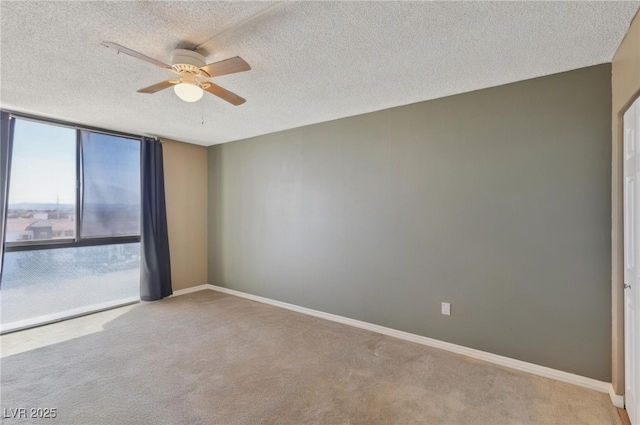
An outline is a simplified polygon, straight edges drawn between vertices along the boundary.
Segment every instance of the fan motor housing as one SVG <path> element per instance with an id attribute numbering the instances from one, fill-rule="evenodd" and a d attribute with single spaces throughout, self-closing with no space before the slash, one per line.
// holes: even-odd
<path id="1" fill-rule="evenodd" d="M 182 49 L 176 49 L 172 54 L 172 65 L 176 65 L 181 64 L 191 65 L 197 68 L 204 67 L 205 63 L 204 57 L 198 53 L 193 51 Z"/>

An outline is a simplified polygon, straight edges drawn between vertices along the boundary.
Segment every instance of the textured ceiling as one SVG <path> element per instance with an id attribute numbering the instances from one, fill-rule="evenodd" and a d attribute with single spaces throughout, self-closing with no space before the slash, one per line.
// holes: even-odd
<path id="1" fill-rule="evenodd" d="M 215 144 L 560 72 L 610 61 L 640 5 L 635 2 L 208 2 L 181 1 L 75 2 L 16 2 L 3 0 L 0 4 L 0 107 L 130 133 L 151 135 L 205 145 Z M 102 40 L 115 42 L 167 63 L 174 48 L 197 48 L 211 62 L 239 55 L 253 67 L 252 71 L 215 78 L 216 83 L 246 98 L 248 103 L 235 107 L 207 93 L 201 101 L 192 104 L 180 101 L 170 89 L 151 95 L 138 94 L 135 90 L 169 78 L 175 74 L 101 46 Z"/>

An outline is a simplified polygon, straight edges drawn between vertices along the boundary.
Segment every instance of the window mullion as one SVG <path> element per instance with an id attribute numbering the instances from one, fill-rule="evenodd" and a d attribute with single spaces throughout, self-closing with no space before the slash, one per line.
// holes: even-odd
<path id="1" fill-rule="evenodd" d="M 76 129 L 76 213 L 75 226 L 76 224 L 75 239 L 76 243 L 80 241 L 81 237 L 82 205 L 82 198 L 83 186 L 82 176 L 83 172 L 82 165 L 82 154 L 81 131 L 80 129 Z"/>

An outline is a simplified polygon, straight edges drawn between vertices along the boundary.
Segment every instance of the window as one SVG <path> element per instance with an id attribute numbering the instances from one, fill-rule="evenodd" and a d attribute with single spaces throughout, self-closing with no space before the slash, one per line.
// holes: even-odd
<path id="1" fill-rule="evenodd" d="M 0 289 L 2 331 L 14 329 L 138 300 L 139 296 L 140 214 L 140 140 L 132 138 L 18 118 L 14 128 L 4 266 Z"/>
<path id="2" fill-rule="evenodd" d="M 140 143 L 132 143 L 130 139 L 121 138 L 85 131 L 81 132 L 81 140 L 83 164 L 83 183 L 81 237 L 102 237 L 136 235 L 140 235 Z"/>
<path id="3" fill-rule="evenodd" d="M 57 239 L 73 240 L 75 236 L 76 192 L 76 130 L 68 128 L 48 125 L 30 121 L 18 120 L 15 125 L 8 208 L 6 242 Z"/>
<path id="4" fill-rule="evenodd" d="M 4 261 L 1 294 L 2 309 L 0 311 L 3 330 L 16 329 L 80 314 L 139 300 L 139 243 L 129 243 L 55 249 L 46 249 L 6 252 Z"/>

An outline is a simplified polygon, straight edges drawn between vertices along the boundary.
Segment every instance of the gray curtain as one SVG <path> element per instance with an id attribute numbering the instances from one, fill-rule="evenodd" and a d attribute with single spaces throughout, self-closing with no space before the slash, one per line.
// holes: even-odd
<path id="1" fill-rule="evenodd" d="M 8 195 L 13 136 L 13 129 L 15 122 L 6 111 L 0 111 L 0 284 L 1 286 L 2 267 L 4 256 L 4 247 L 6 219 L 8 204 Z"/>
<path id="2" fill-rule="evenodd" d="M 141 144 L 142 168 L 142 203 L 141 256 L 141 299 L 145 301 L 159 300 L 172 294 L 171 273 L 166 213 L 162 143 L 150 138 L 143 138 Z"/>

